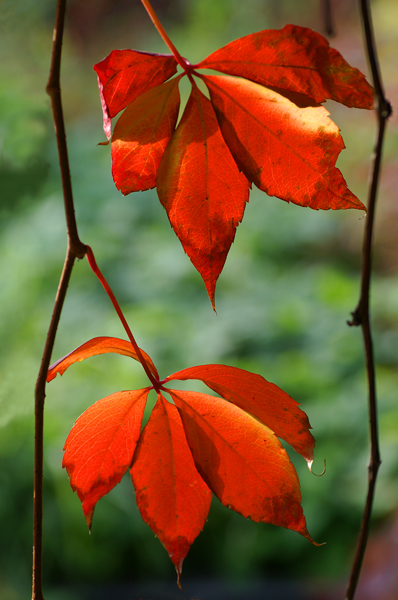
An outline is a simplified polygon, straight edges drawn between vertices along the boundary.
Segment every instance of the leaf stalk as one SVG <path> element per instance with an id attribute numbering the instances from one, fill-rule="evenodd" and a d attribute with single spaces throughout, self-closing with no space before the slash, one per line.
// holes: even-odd
<path id="1" fill-rule="evenodd" d="M 159 20 L 149 0 L 141 0 L 141 2 L 153 23 L 156 29 L 174 56 L 176 60 L 180 65 L 189 77 L 192 71 L 192 67 L 189 61 L 182 57 L 169 37 Z"/>
<path id="2" fill-rule="evenodd" d="M 119 305 L 114 294 L 98 266 L 91 248 L 87 246 L 86 254 L 90 267 L 100 281 L 112 303 L 127 334 L 131 343 L 135 350 L 141 364 L 154 389 L 159 393 L 160 386 L 159 382 L 153 375 L 135 339 Z"/>

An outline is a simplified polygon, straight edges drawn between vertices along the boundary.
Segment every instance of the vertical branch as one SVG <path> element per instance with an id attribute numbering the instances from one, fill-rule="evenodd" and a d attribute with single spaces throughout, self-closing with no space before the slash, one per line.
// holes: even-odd
<path id="1" fill-rule="evenodd" d="M 46 90 L 51 99 L 55 131 L 58 149 L 63 191 L 68 240 L 68 248 L 50 322 L 35 389 L 35 446 L 33 511 L 34 515 L 33 538 L 32 600 L 43 600 L 42 579 L 42 529 L 43 495 L 43 431 L 46 376 L 50 362 L 56 334 L 71 274 L 76 258 L 83 258 L 87 249 L 79 239 L 75 217 L 63 115 L 60 88 L 60 71 L 66 0 L 58 0 L 53 38 L 53 44 L 51 64 L 49 78 Z"/>
<path id="2" fill-rule="evenodd" d="M 353 600 L 359 578 L 368 538 L 377 474 L 381 462 L 379 449 L 377 415 L 377 406 L 375 368 L 370 320 L 370 305 L 369 301 L 371 277 L 372 255 L 372 244 L 376 203 L 382 160 L 382 150 L 387 119 L 392 113 L 391 105 L 385 98 L 380 74 L 368 0 L 360 0 L 360 10 L 364 33 L 367 56 L 371 70 L 375 94 L 378 123 L 378 131 L 371 172 L 371 179 L 368 197 L 368 208 L 362 254 L 362 275 L 360 300 L 348 325 L 361 326 L 363 335 L 368 387 L 368 399 L 371 453 L 368 471 L 368 491 L 354 559 L 346 594 L 346 600 Z"/>
<path id="3" fill-rule="evenodd" d="M 69 162 L 61 97 L 60 82 L 60 75 L 62 48 L 66 4 L 66 0 L 58 0 L 53 37 L 53 44 L 52 55 L 49 78 L 46 89 L 51 99 L 55 132 L 57 143 L 62 182 L 69 249 L 74 254 L 76 258 L 83 258 L 85 255 L 85 246 L 79 239 L 75 217 L 73 196 L 71 184 Z"/>

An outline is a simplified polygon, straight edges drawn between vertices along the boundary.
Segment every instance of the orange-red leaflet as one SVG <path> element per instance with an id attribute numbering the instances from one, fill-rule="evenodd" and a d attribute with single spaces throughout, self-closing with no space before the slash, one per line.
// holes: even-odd
<path id="1" fill-rule="evenodd" d="M 95 506 L 98 501 L 119 483 L 130 465 L 141 431 L 141 424 L 149 388 L 139 390 L 118 392 L 96 402 L 79 417 L 66 440 L 64 450 L 63 465 L 66 469 L 70 478 L 71 487 L 78 494 L 88 526 L 90 530 Z"/>
<path id="2" fill-rule="evenodd" d="M 332 99 L 349 107 L 371 109 L 373 105 L 373 91 L 361 72 L 348 64 L 339 52 L 329 46 L 329 42 L 321 35 L 307 28 L 294 25 L 287 25 L 280 30 L 266 30 L 242 37 L 217 50 L 197 65 L 198 68 L 210 69 L 245 78 L 268 87 L 277 87 L 286 92 L 300 93 L 319 103 Z"/>
<path id="3" fill-rule="evenodd" d="M 158 400 L 142 433 L 136 450 L 130 472 L 136 495 L 137 504 L 143 519 L 152 529 L 166 549 L 177 571 L 179 581 L 183 562 L 193 542 L 203 528 L 209 511 L 212 497 L 211 491 L 202 478 L 197 469 L 190 449 L 188 445 L 180 415 L 176 407 L 159 394 Z"/>
<path id="4" fill-rule="evenodd" d="M 109 140 L 111 133 L 111 118 L 133 101 L 140 95 L 151 88 L 162 83 L 176 73 L 177 62 L 173 56 L 148 53 L 132 50 L 114 50 L 100 63 L 94 67 L 97 74 L 103 113 L 104 130 Z"/>
<path id="5" fill-rule="evenodd" d="M 225 399 L 251 414 L 265 424 L 279 437 L 283 439 L 291 445 L 295 451 L 304 457 L 310 469 L 314 458 L 313 450 L 315 443 L 307 415 L 299 408 L 299 404 L 280 388 L 274 384 L 266 380 L 261 376 L 239 368 L 215 364 L 210 364 L 188 368 L 167 377 L 165 381 L 195 379 L 203 381 L 207 386 Z"/>
<path id="6" fill-rule="evenodd" d="M 112 145 L 112 154 L 113 158 L 112 173 L 117 188 L 124 193 L 129 193 L 133 191 L 141 191 L 155 187 L 156 183 L 156 174 L 163 154 L 176 126 L 180 103 L 178 84 L 180 77 L 176 77 L 169 81 L 155 87 L 144 93 L 129 105 L 119 119 L 115 127 Z"/>
<path id="7" fill-rule="evenodd" d="M 335 164 L 344 144 L 338 129 L 320 103 L 330 98 L 351 107 L 371 109 L 373 105 L 373 90 L 361 73 L 346 62 L 339 52 L 330 47 L 326 39 L 307 28 L 287 24 L 282 30 L 267 30 L 246 36 L 224 46 L 196 65 L 186 63 L 184 72 L 168 82 L 176 70 L 178 57 L 136 52 L 132 50 L 116 50 L 94 67 L 98 75 L 106 136 L 111 139 L 110 119 L 127 106 L 112 134 L 112 172 L 117 187 L 124 194 L 157 186 L 159 198 L 166 210 L 171 224 L 185 251 L 203 278 L 213 307 L 216 283 L 240 222 L 252 182 L 268 194 L 299 205 L 319 209 L 366 208 L 348 189 L 345 180 Z M 186 74 L 192 83 L 192 92 L 179 124 L 177 120 L 179 108 L 178 82 Z M 195 77 L 201 78 L 209 89 L 210 101 L 196 88 Z M 229 75 L 214 77 L 201 72 L 210 69 Z"/>
<path id="8" fill-rule="evenodd" d="M 157 174 L 157 187 L 159 199 L 166 210 L 173 228 L 194 265 L 201 274 L 214 307 L 214 292 L 217 279 L 223 267 L 230 247 L 234 239 L 236 228 L 242 220 L 246 202 L 249 198 L 250 182 L 239 169 L 221 133 L 212 104 L 200 91 L 197 87 L 193 87 L 192 92 L 182 118 L 163 155 Z"/>
<path id="9" fill-rule="evenodd" d="M 211 100 L 218 118 L 222 134 L 242 171 L 258 188 L 273 196 L 315 209 L 345 208 L 361 208 L 356 197 L 349 191 L 341 173 L 335 166 L 338 156 L 344 145 L 337 126 L 330 120 L 328 111 L 322 106 L 299 108 L 288 99 L 275 92 L 248 80 L 226 76 L 205 76 L 204 80 L 210 92 Z"/>
<path id="10" fill-rule="evenodd" d="M 184 426 L 185 433 L 197 467 L 203 478 L 224 505 L 255 521 L 270 523 L 297 531 L 311 541 L 300 504 L 301 500 L 300 487 L 298 477 L 288 455 L 275 435 L 269 428 L 247 413 L 223 399 L 200 393 L 170 390 L 173 399 L 180 412 Z"/>
<path id="11" fill-rule="evenodd" d="M 158 399 L 147 424 L 141 432 L 143 414 L 148 394 L 153 386 L 138 390 L 118 392 L 96 402 L 77 419 L 65 443 L 63 465 L 67 470 L 72 488 L 79 496 L 87 523 L 90 528 L 96 503 L 118 483 L 129 467 L 136 494 L 137 504 L 143 519 L 153 530 L 167 550 L 180 578 L 183 561 L 195 539 L 203 527 L 210 507 L 211 490 L 224 505 L 251 519 L 292 529 L 310 540 L 301 506 L 300 486 L 296 471 L 278 439 L 283 438 L 312 465 L 314 442 L 307 417 L 294 400 L 275 385 L 258 375 L 237 368 L 220 365 L 203 365 L 176 372 L 158 384 Z M 47 380 L 51 381 L 58 373 L 62 375 L 71 364 L 105 352 L 115 352 L 138 359 L 129 342 L 115 338 L 95 338 L 52 365 L 49 370 Z M 173 390 L 165 387 L 167 381 L 199 379 L 222 398 L 200 393 Z M 149 356 L 142 354 L 157 379 L 157 372 Z M 165 392 L 171 396 L 173 404 L 165 398 Z"/>
<path id="12" fill-rule="evenodd" d="M 94 338 L 83 344 L 68 354 L 51 365 L 48 372 L 47 379 L 48 382 L 55 378 L 57 374 L 62 375 L 70 365 L 83 360 L 89 357 L 107 353 L 116 353 L 128 356 L 138 361 L 140 360 L 130 341 L 124 340 L 117 338 L 103 336 Z M 141 349 L 141 352 L 152 374 L 157 378 L 159 377 L 157 370 L 150 357 Z"/>

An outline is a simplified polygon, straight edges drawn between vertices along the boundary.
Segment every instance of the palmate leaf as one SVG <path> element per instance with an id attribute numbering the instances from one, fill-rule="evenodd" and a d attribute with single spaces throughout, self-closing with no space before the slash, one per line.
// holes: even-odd
<path id="1" fill-rule="evenodd" d="M 171 56 L 140 53 L 130 50 L 114 51 L 94 67 L 98 75 L 106 136 L 110 138 L 110 118 L 126 107 L 114 130 L 111 141 L 113 178 L 123 194 L 155 187 L 175 232 L 192 262 L 202 276 L 214 309 L 215 287 L 244 211 L 252 182 L 268 194 L 289 202 L 315 209 L 365 209 L 364 205 L 349 191 L 342 174 L 334 165 L 344 145 L 338 129 L 320 103 L 330 98 L 349 107 L 372 109 L 373 91 L 363 75 L 353 67 L 320 35 L 306 28 L 288 25 L 281 30 L 266 30 L 240 38 L 218 50 L 196 65 L 184 64 L 184 73 L 167 82 L 175 72 L 177 60 Z M 176 129 L 179 102 L 177 84 L 185 74 L 192 82 L 192 94 Z M 209 91 L 210 101 L 198 90 L 196 76 L 205 83 Z M 210 68 L 226 75 L 218 76 L 201 73 Z"/>
<path id="2" fill-rule="evenodd" d="M 296 531 L 315 544 L 308 532 L 301 505 L 301 496 L 298 476 L 278 437 L 285 440 L 312 465 L 314 442 L 307 417 L 294 400 L 276 385 L 253 373 L 224 365 L 202 365 L 178 371 L 161 382 L 149 355 L 143 354 L 157 380 L 158 399 L 147 423 L 141 432 L 141 424 L 148 393 L 155 385 L 139 390 L 118 392 L 96 402 L 77 419 L 65 443 L 63 465 L 67 470 L 72 488 L 79 495 L 87 523 L 90 528 L 96 503 L 117 484 L 129 468 L 136 493 L 137 504 L 143 519 L 152 529 L 166 549 L 176 569 L 179 583 L 184 558 L 203 527 L 208 514 L 212 491 L 225 506 L 255 521 L 269 523 Z M 118 352 L 136 359 L 136 354 L 129 342 L 115 338 L 95 338 L 51 366 L 48 373 L 48 382 L 63 373 L 72 363 L 106 352 Z M 222 397 L 200 393 L 174 390 L 165 386 L 169 381 L 199 379 Z"/>

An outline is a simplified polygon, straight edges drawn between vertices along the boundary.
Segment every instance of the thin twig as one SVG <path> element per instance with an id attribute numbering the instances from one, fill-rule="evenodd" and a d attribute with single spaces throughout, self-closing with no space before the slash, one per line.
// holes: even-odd
<path id="1" fill-rule="evenodd" d="M 336 35 L 333 18 L 331 4 L 331 0 L 321 0 L 323 19 L 325 32 L 327 36 L 332 37 Z"/>
<path id="2" fill-rule="evenodd" d="M 377 474 L 381 463 L 379 450 L 375 369 L 369 310 L 369 301 L 371 277 L 372 242 L 377 194 L 381 170 L 382 152 L 386 123 L 392 111 L 390 103 L 385 98 L 380 74 L 368 0 L 360 0 L 360 9 L 365 39 L 366 49 L 374 86 L 378 121 L 378 131 L 372 167 L 368 201 L 368 208 L 362 254 L 362 275 L 360 300 L 348 325 L 361 326 L 363 335 L 368 385 L 368 397 L 371 451 L 370 461 L 368 469 L 368 492 L 349 582 L 346 593 L 346 600 L 353 600 L 360 574 L 368 538 Z"/>
<path id="3" fill-rule="evenodd" d="M 46 376 L 50 362 L 56 334 L 71 274 L 76 258 L 83 258 L 87 249 L 79 239 L 75 217 L 63 115 L 60 88 L 60 69 L 66 0 L 58 0 L 54 29 L 52 57 L 49 78 L 46 91 L 50 95 L 60 163 L 68 239 L 68 248 L 50 322 L 35 389 L 35 446 L 33 510 L 34 514 L 33 546 L 32 585 L 32 600 L 43 600 L 42 579 L 42 529 L 43 485 L 43 435 Z"/>

